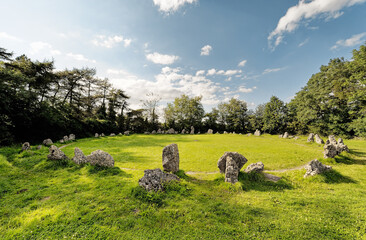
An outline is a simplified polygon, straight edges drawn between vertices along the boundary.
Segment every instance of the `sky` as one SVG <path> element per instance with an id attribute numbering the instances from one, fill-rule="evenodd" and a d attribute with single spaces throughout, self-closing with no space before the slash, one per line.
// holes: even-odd
<path id="1" fill-rule="evenodd" d="M 331 58 L 343 57 L 350 61 L 352 57 L 352 50 L 357 48 L 366 41 L 366 0 L 275 0 L 132 0 L 32 0 L 0 0 L 0 46 L 17 55 L 25 54 L 33 60 L 54 60 L 56 70 L 60 70 L 85 67 L 96 68 L 98 77 L 109 79 L 114 86 L 123 90 L 131 97 L 129 101 L 132 108 L 139 108 L 150 92 L 161 98 L 161 108 L 183 94 L 193 97 L 202 95 L 202 103 L 207 111 L 233 97 L 247 102 L 250 109 L 268 101 L 273 94 L 288 103 L 313 75 L 318 72 L 321 65 L 326 65 Z"/>

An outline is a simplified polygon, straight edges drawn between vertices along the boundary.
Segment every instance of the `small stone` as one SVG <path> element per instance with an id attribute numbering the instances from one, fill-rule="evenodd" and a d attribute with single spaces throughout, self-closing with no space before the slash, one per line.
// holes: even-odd
<path id="1" fill-rule="evenodd" d="M 225 152 L 222 157 L 221 156 L 217 163 L 219 170 L 220 168 L 220 173 L 225 173 L 226 167 L 227 157 L 229 156 L 235 161 L 237 166 L 239 170 L 240 172 L 240 170 L 248 160 L 242 155 L 236 152 Z"/>
<path id="2" fill-rule="evenodd" d="M 64 140 L 62 139 L 58 141 L 61 143 L 64 143 Z"/>
<path id="3" fill-rule="evenodd" d="M 157 132 L 157 134 L 162 134 L 162 130 L 159 128 Z"/>
<path id="4" fill-rule="evenodd" d="M 223 134 L 228 134 L 227 130 L 226 132 L 225 130 Z"/>
<path id="5" fill-rule="evenodd" d="M 53 145 L 49 148 L 49 154 L 47 156 L 48 159 L 51 160 L 65 160 L 69 158 L 65 155 L 65 153 L 60 150 L 60 149 Z"/>
<path id="6" fill-rule="evenodd" d="M 251 136 L 252 134 L 253 133 L 248 133 L 247 136 Z"/>
<path id="7" fill-rule="evenodd" d="M 99 138 L 99 134 L 97 133 L 95 133 L 95 138 Z"/>
<path id="8" fill-rule="evenodd" d="M 130 131 L 125 131 L 124 134 L 125 136 L 129 136 L 130 135 Z"/>
<path id="9" fill-rule="evenodd" d="M 168 182 L 175 181 L 180 181 L 180 180 L 176 175 L 168 173 L 163 172 L 161 169 L 158 169 L 150 170 L 149 169 L 144 171 L 144 176 L 140 179 L 139 180 L 139 186 L 143 187 L 145 190 L 150 191 L 156 191 L 154 192 L 160 191 L 164 191 L 164 186 L 163 184 Z"/>
<path id="10" fill-rule="evenodd" d="M 298 140 L 299 138 L 300 137 L 296 136 L 295 135 L 294 140 Z"/>
<path id="11" fill-rule="evenodd" d="M 151 133 L 147 131 L 143 133 L 146 135 L 149 135 Z"/>
<path id="12" fill-rule="evenodd" d="M 111 137 L 115 136 L 115 133 L 111 133 L 110 135 Z"/>
<path id="13" fill-rule="evenodd" d="M 248 166 L 244 171 L 244 172 L 249 173 L 255 172 L 259 173 L 263 171 L 264 169 L 264 164 L 261 162 L 256 162 L 258 163 L 253 163 Z"/>
<path id="14" fill-rule="evenodd" d="M 280 133 L 279 138 L 283 138 L 283 135 L 281 134 Z"/>
<path id="15" fill-rule="evenodd" d="M 213 130 L 212 129 L 208 129 L 207 134 L 213 134 Z"/>
<path id="16" fill-rule="evenodd" d="M 314 134 L 312 133 L 310 133 L 307 139 L 307 142 L 314 142 Z"/>
<path id="17" fill-rule="evenodd" d="M 100 136 L 102 137 L 105 137 L 105 134 L 103 133 L 102 132 Z"/>
<path id="18" fill-rule="evenodd" d="M 70 134 L 69 137 L 69 141 L 75 141 L 76 137 L 74 134 Z"/>
<path id="19" fill-rule="evenodd" d="M 182 128 L 181 134 L 185 134 L 186 133 L 184 128 L 183 130 Z"/>
<path id="20" fill-rule="evenodd" d="M 175 134 L 175 130 L 172 128 L 170 128 L 167 132 L 167 134 Z"/>
<path id="21" fill-rule="evenodd" d="M 304 176 L 304 178 L 309 177 L 307 176 L 312 176 L 323 173 L 323 172 L 332 170 L 332 167 L 327 165 L 325 165 L 320 162 L 316 159 L 308 163 L 309 164 L 305 166 L 306 172 Z M 333 146 L 332 144 L 331 146 Z"/>
<path id="22" fill-rule="evenodd" d="M 119 136 L 123 135 L 121 134 L 123 133 L 118 133 Z"/>
<path id="23" fill-rule="evenodd" d="M 87 157 L 83 154 L 82 150 L 76 147 L 74 151 L 74 157 L 72 159 L 75 163 L 79 165 L 85 163 L 87 163 Z"/>
<path id="24" fill-rule="evenodd" d="M 165 147 L 164 148 L 162 154 L 162 162 L 164 171 L 172 172 L 174 173 L 178 171 L 179 171 L 179 153 L 177 144 L 171 144 Z"/>
<path id="25" fill-rule="evenodd" d="M 95 150 L 97 151 L 93 151 L 91 154 L 86 157 L 88 162 L 92 165 L 94 165 L 104 167 L 114 167 L 114 161 L 113 157 L 109 154 L 101 150 Z"/>
<path id="26" fill-rule="evenodd" d="M 22 151 L 27 151 L 31 149 L 30 143 L 28 142 L 24 142 L 26 143 L 23 143 L 22 147 Z"/>
<path id="27" fill-rule="evenodd" d="M 152 134 L 156 134 L 157 133 L 154 129 L 151 133 Z"/>
<path id="28" fill-rule="evenodd" d="M 68 136 L 64 136 L 63 139 L 65 143 L 69 141 L 69 140 Z"/>
<path id="29" fill-rule="evenodd" d="M 51 139 L 46 139 L 43 141 L 43 145 L 48 146 L 54 145 L 53 144 L 53 143 Z"/>
<path id="30" fill-rule="evenodd" d="M 323 138 L 322 140 L 318 134 L 315 134 L 314 138 L 315 136 L 315 142 L 318 144 L 324 144 Z"/>
<path id="31" fill-rule="evenodd" d="M 343 139 L 341 138 L 338 139 L 337 150 L 338 154 L 339 154 L 344 151 L 349 152 L 348 146 L 343 143 Z"/>
<path id="32" fill-rule="evenodd" d="M 260 136 L 261 135 L 261 131 L 257 129 L 256 128 L 256 132 L 255 130 L 254 136 Z"/>
<path id="33" fill-rule="evenodd" d="M 283 135 L 283 139 L 284 137 L 285 139 L 289 137 L 288 131 L 287 133 L 286 131 Z"/>

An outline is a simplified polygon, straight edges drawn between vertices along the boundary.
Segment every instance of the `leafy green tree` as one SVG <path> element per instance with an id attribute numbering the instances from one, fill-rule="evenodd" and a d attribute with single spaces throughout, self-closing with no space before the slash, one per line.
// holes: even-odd
<path id="1" fill-rule="evenodd" d="M 281 101 L 278 97 L 274 96 L 272 96 L 269 102 L 265 105 L 263 117 L 263 130 L 271 134 L 283 132 L 286 128 L 287 114 L 287 109 L 283 101 Z"/>
<path id="2" fill-rule="evenodd" d="M 219 117 L 219 121 L 224 127 L 225 125 L 226 130 L 231 131 L 242 132 L 247 130 L 249 123 L 249 119 L 247 113 L 247 104 L 245 101 L 239 100 L 235 98 L 231 98 L 228 103 L 221 103 L 218 105 Z"/>

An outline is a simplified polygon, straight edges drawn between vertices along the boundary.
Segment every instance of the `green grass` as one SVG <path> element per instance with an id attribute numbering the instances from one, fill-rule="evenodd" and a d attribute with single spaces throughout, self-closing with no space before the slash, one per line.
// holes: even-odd
<path id="1" fill-rule="evenodd" d="M 72 159 L 74 147 L 80 147 L 86 155 L 98 148 L 108 152 L 115 158 L 115 167 L 111 169 L 100 169 L 89 165 L 81 166 L 74 165 L 71 161 L 59 164 L 46 159 L 48 152 L 47 148 L 20 153 L 20 147 L 0 148 L 0 239 L 159 239 L 366 239 L 366 140 L 349 140 L 344 142 L 350 147 L 351 153 L 343 153 L 335 159 L 322 159 L 322 146 L 312 143 L 306 143 L 306 137 L 302 137 L 298 140 L 288 139 L 280 139 L 276 136 L 265 135 L 260 137 L 237 135 L 213 135 L 138 135 L 83 139 L 61 149 Z M 261 174 L 250 175 L 240 172 L 239 182 L 233 185 L 224 182 L 224 176 L 218 173 L 217 161 L 225 151 L 236 151 L 244 155 L 248 160 L 247 164 L 262 161 L 267 171 L 300 166 L 316 158 L 333 167 L 334 171 L 306 179 L 302 178 L 306 170 L 298 170 L 272 173 L 283 178 L 276 183 L 266 181 Z M 161 156 L 163 147 L 171 143 L 177 143 L 180 154 L 180 173 L 181 182 L 167 185 L 165 192 L 151 193 L 142 190 L 138 185 L 138 179 L 142 177 L 144 169 L 161 168 Z"/>

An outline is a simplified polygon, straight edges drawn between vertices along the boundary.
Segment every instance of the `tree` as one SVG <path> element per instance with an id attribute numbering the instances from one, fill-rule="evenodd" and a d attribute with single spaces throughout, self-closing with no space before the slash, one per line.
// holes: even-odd
<path id="1" fill-rule="evenodd" d="M 146 99 L 142 101 L 143 106 L 147 114 L 147 118 L 150 124 L 152 129 L 156 129 L 158 124 L 158 116 L 156 112 L 157 110 L 158 104 L 161 99 L 161 97 L 160 96 L 153 93 L 154 92 L 150 92 L 146 94 Z"/>
<path id="2" fill-rule="evenodd" d="M 254 131 L 257 129 L 262 130 L 263 128 L 263 119 L 265 107 L 265 104 L 260 104 L 256 107 L 255 111 L 248 111 L 249 123 L 249 131 Z"/>
<path id="3" fill-rule="evenodd" d="M 283 132 L 286 128 L 287 114 L 287 109 L 283 101 L 281 101 L 278 97 L 274 96 L 272 96 L 270 100 L 265 106 L 263 117 L 263 130 L 271 134 Z"/>
<path id="4" fill-rule="evenodd" d="M 245 101 L 239 100 L 235 98 L 231 98 L 228 103 L 221 103 L 218 105 L 219 117 L 219 122 L 223 125 L 225 126 L 226 130 L 231 131 L 241 132 L 246 131 L 249 123 L 248 121 L 247 110 L 247 104 Z"/>

